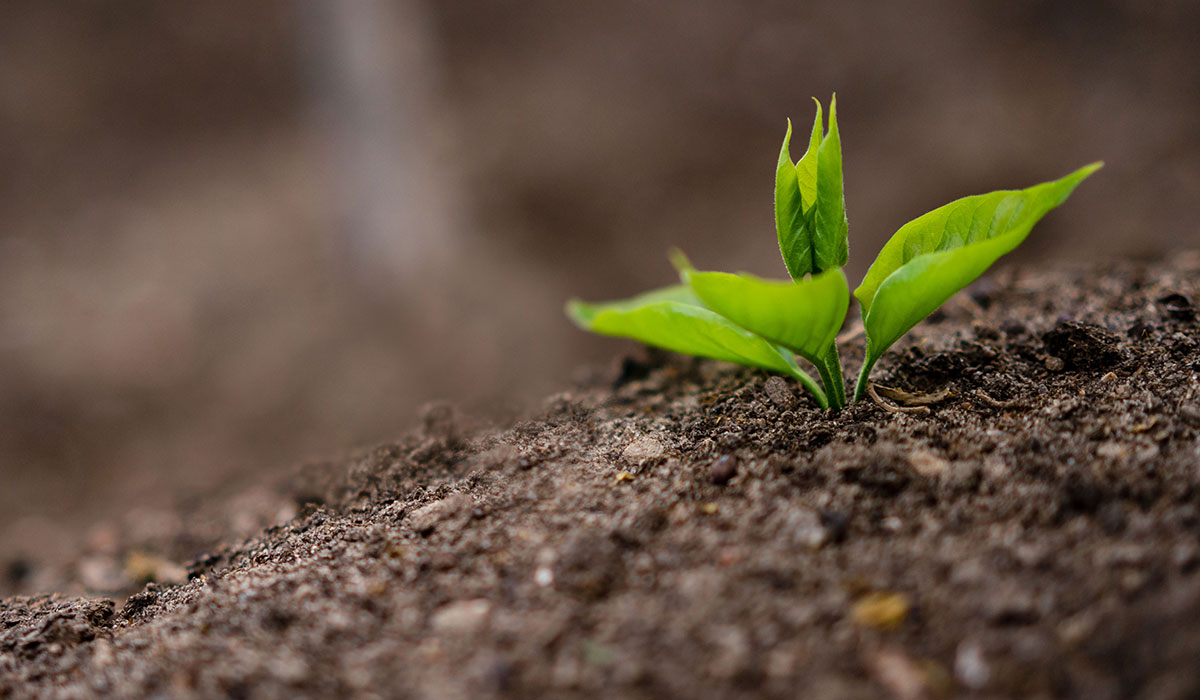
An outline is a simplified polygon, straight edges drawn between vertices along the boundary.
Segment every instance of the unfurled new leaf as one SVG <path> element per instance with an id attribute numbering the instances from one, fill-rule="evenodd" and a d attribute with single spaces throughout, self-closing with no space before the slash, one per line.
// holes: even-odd
<path id="1" fill-rule="evenodd" d="M 866 363 L 859 385 L 864 387 L 865 375 L 881 354 L 912 327 L 977 278 L 1001 256 L 1011 251 L 1024 240 L 1038 221 L 1067 198 L 1077 185 L 1102 165 L 1096 162 L 1058 180 L 1015 191 L 1000 191 L 959 199 L 913 220 L 899 229 L 883 248 L 855 294 L 862 308 L 868 343 Z"/>
<path id="2" fill-rule="evenodd" d="M 677 285 L 616 302 L 590 304 L 577 300 L 568 301 L 567 313 L 583 329 L 602 334 L 629 338 L 672 351 L 761 368 L 795 377 L 814 393 L 820 404 L 825 405 L 825 397 L 813 379 L 799 368 L 789 353 L 705 307 L 686 285 Z"/>
<path id="3" fill-rule="evenodd" d="M 848 260 L 847 227 L 844 203 L 840 135 L 836 127 L 836 95 L 831 102 L 828 133 L 824 132 L 821 104 L 817 101 L 817 112 L 806 153 L 795 163 L 791 162 L 790 146 L 793 125 L 789 122 L 777 165 L 775 192 L 776 225 L 781 254 L 790 276 L 796 281 L 811 273 L 817 273 L 844 266 Z"/>

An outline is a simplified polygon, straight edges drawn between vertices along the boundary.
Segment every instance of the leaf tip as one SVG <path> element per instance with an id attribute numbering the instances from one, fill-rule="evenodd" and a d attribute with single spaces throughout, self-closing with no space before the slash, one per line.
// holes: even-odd
<path id="1" fill-rule="evenodd" d="M 595 308 L 591 305 L 578 298 L 569 298 L 564 307 L 565 314 L 577 325 L 584 329 L 588 329 L 595 314 Z"/>
<path id="2" fill-rule="evenodd" d="M 686 277 L 688 273 L 696 271 L 694 267 L 684 252 L 679 247 L 672 247 L 668 254 L 671 263 L 682 279 L 686 282 Z"/>

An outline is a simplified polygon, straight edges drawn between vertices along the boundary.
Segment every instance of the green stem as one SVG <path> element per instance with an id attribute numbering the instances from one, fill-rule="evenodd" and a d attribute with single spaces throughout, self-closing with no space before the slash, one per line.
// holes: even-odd
<path id="1" fill-rule="evenodd" d="M 826 385 L 826 390 L 836 395 L 836 406 L 839 407 L 846 405 L 846 399 L 845 382 L 837 346 L 835 340 L 829 347 L 826 353 L 826 364 L 829 377 L 829 384 Z"/>
<path id="2" fill-rule="evenodd" d="M 866 392 L 869 375 L 878 358 L 873 356 L 868 342 L 864 364 L 858 378 L 854 394 L 854 401 L 860 400 Z"/>
<path id="3" fill-rule="evenodd" d="M 799 383 L 813 395 L 821 409 L 828 409 L 830 404 L 826 394 L 817 383 L 809 374 L 796 367 L 794 374 Z"/>
<path id="4" fill-rule="evenodd" d="M 829 407 L 839 408 L 843 405 L 839 400 L 836 388 L 836 384 L 828 366 L 825 362 L 813 362 L 818 371 L 829 401 Z"/>

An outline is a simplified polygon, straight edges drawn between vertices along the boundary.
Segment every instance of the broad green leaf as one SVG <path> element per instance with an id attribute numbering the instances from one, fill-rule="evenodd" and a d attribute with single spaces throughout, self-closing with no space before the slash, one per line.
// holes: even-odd
<path id="1" fill-rule="evenodd" d="M 792 126 L 789 118 L 777 166 L 774 201 L 777 234 L 782 257 L 789 273 L 793 278 L 798 279 L 811 272 L 812 260 L 812 238 L 808 219 L 805 215 L 802 195 L 797 176 L 797 166 L 792 162 L 789 149 L 792 132 Z"/>
<path id="2" fill-rule="evenodd" d="M 1103 165 L 1095 162 L 1058 180 L 1041 184 L 1022 190 L 1002 191 L 962 198 L 930 212 L 904 225 L 885 245 L 855 293 L 862 307 L 868 343 L 867 361 L 860 385 L 876 359 L 904 334 L 960 290 L 976 279 L 1001 256 L 1011 251 L 1025 239 L 1037 222 L 1066 199 L 1078 184 Z"/>
<path id="3" fill-rule="evenodd" d="M 842 269 L 833 269 L 798 281 L 765 280 L 748 274 L 684 271 L 684 278 L 704 305 L 741 327 L 808 359 L 815 364 L 825 364 L 830 347 L 843 323 L 848 309 L 850 292 Z"/>
<path id="4" fill-rule="evenodd" d="M 848 223 L 845 207 L 841 145 L 836 116 L 836 94 L 830 102 L 828 131 L 817 150 L 816 185 L 817 191 L 813 216 L 813 271 L 818 272 L 844 267 L 848 260 Z M 821 112 L 818 107 L 818 120 Z"/>
<path id="5" fill-rule="evenodd" d="M 826 398 L 813 379 L 799 368 L 787 352 L 703 306 L 686 285 L 676 285 L 617 302 L 590 304 L 577 300 L 568 301 L 567 314 L 583 329 L 602 334 L 628 338 L 676 352 L 761 368 L 795 377 L 818 398 L 819 404 L 826 405 Z"/>

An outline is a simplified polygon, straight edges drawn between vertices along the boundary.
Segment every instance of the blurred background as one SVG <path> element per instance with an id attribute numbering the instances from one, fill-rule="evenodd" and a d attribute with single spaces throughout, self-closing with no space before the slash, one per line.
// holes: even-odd
<path id="1" fill-rule="evenodd" d="M 569 385 L 576 367 L 605 363 L 630 346 L 577 332 L 560 313 L 566 297 L 612 298 L 672 281 L 667 247 L 681 245 L 699 266 L 783 276 L 772 225 L 772 175 L 786 116 L 811 125 L 813 98 L 838 94 L 851 234 L 851 278 L 857 280 L 885 238 L 906 221 L 957 196 L 1048 180 L 1098 158 L 1108 166 L 1043 223 L 1014 259 L 1032 261 L 1156 257 L 1197 243 L 1200 176 L 1200 5 L 1190 0 L 903 2 L 537 0 L 509 4 L 482 0 L 212 0 L 196 3 L 6 0 L 0 7 L 0 552 L 38 528 L 110 514 L 401 434 L 430 399 L 448 399 L 476 417 L 502 419 Z"/>

